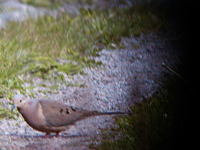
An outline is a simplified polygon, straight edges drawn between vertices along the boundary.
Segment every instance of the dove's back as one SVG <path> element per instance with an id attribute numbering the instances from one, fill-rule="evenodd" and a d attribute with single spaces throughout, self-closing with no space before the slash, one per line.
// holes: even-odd
<path id="1" fill-rule="evenodd" d="M 39 100 L 39 104 L 40 103 L 42 108 L 43 114 L 44 115 L 46 120 L 47 126 L 52 127 L 66 126 L 69 125 L 73 124 L 77 121 L 83 119 L 87 117 L 92 116 L 98 113 L 98 111 L 90 111 L 79 108 L 72 107 L 62 103 L 62 102 L 48 100 L 42 99 L 44 100 Z"/>

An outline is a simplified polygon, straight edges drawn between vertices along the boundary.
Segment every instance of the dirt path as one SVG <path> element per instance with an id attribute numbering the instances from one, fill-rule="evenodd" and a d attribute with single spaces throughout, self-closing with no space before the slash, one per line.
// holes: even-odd
<path id="1" fill-rule="evenodd" d="M 145 37 L 141 36 L 140 38 L 125 38 L 121 41 L 126 45 L 123 49 L 119 49 L 112 51 L 104 50 L 100 53 L 100 57 L 94 58 L 99 61 L 102 61 L 103 65 L 98 68 L 85 68 L 84 72 L 89 74 L 85 76 L 81 75 L 75 75 L 73 79 L 69 79 L 66 75 L 66 80 L 69 80 L 73 82 L 85 83 L 85 87 L 74 87 L 62 86 L 62 88 L 58 89 L 58 94 L 52 94 L 46 95 L 47 97 L 62 101 L 70 105 L 92 110 L 106 111 L 108 110 L 112 111 L 117 110 L 128 111 L 128 104 L 132 104 L 136 101 L 141 101 L 143 97 L 148 98 L 154 93 L 159 86 L 159 80 L 163 78 L 164 72 L 168 71 L 160 65 L 163 62 L 172 68 L 178 61 L 178 57 L 179 53 L 173 49 L 175 45 L 170 41 L 174 41 L 175 39 L 160 34 L 150 34 Z M 103 132 L 101 130 L 112 127 L 114 121 L 112 116 L 100 116 L 91 118 L 78 122 L 67 131 L 61 133 L 61 137 L 57 138 L 42 139 L 41 136 L 44 134 L 34 130 L 24 122 L 21 116 L 19 116 L 19 120 L 2 120 L 0 123 L 0 127 L 1 135 L 0 133 L 1 148 L 4 149 L 89 149 L 89 144 L 93 143 L 97 144 L 100 143 Z M 42 80 L 36 80 L 35 84 L 42 82 Z M 38 97 L 45 96 L 38 93 Z M 138 48 L 134 48 L 136 44 Z"/>
<path id="2" fill-rule="evenodd" d="M 170 33 L 152 33 L 145 36 L 141 35 L 138 39 L 134 37 L 122 39 L 124 47 L 123 49 L 109 50 L 102 50 L 99 57 L 94 58 L 98 61 L 102 61 L 103 65 L 95 68 L 85 68 L 84 71 L 87 75 L 75 75 L 71 80 L 66 74 L 65 79 L 72 82 L 77 82 L 86 86 L 82 87 L 72 87 L 63 85 L 57 90 L 57 94 L 49 94 L 45 95 L 37 92 L 37 97 L 42 97 L 46 96 L 50 98 L 65 102 L 70 105 L 84 108 L 84 109 L 104 111 L 113 111 L 117 110 L 126 111 L 128 110 L 128 105 L 132 104 L 135 102 L 142 101 L 143 97 L 148 98 L 156 91 L 159 86 L 159 81 L 164 78 L 165 73 L 171 73 L 160 65 L 164 62 L 168 66 L 173 68 L 179 61 L 179 53 L 174 42 L 179 38 Z M 108 129 L 114 126 L 114 116 L 101 116 L 89 118 L 78 122 L 68 130 L 62 133 L 58 139 L 54 137 L 46 139 L 40 137 L 44 134 L 34 130 L 24 122 L 20 115 L 18 120 L 0 120 L 0 143 L 1 149 L 66 149 L 79 150 L 90 149 L 89 146 L 92 143 L 97 144 L 101 143 L 102 134 L 107 134 L 102 132 L 103 129 Z M 44 81 L 40 79 L 35 80 L 34 84 L 42 83 Z M 9 100 L 3 100 L 8 104 Z M 52 86 L 50 82 L 48 86 Z"/>

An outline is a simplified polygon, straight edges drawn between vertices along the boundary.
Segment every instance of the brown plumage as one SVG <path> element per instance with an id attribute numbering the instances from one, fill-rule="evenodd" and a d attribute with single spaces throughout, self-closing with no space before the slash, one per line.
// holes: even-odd
<path id="1" fill-rule="evenodd" d="M 33 128 L 39 131 L 44 132 L 47 134 L 43 137 L 46 137 L 52 132 L 56 133 L 56 136 L 58 136 L 60 132 L 65 130 L 68 129 L 68 125 L 72 125 L 73 124 L 77 121 L 84 119 L 88 117 L 101 115 L 122 114 L 126 114 L 126 112 L 102 112 L 85 110 L 80 108 L 69 106 L 61 102 L 51 100 L 47 99 L 37 99 L 33 100 L 29 99 L 22 95 L 17 95 L 13 97 L 13 102 L 14 104 L 12 109 L 13 111 L 16 107 L 27 123 Z"/>

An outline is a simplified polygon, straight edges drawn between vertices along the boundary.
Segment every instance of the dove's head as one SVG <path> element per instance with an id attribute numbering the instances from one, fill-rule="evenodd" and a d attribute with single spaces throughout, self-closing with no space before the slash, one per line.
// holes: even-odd
<path id="1" fill-rule="evenodd" d="M 29 99 L 23 95 L 19 94 L 17 95 L 15 95 L 13 99 L 13 104 L 14 104 L 12 108 L 12 112 L 16 107 L 19 111 L 22 109 L 25 107 L 26 107 L 27 103 L 28 103 Z"/>

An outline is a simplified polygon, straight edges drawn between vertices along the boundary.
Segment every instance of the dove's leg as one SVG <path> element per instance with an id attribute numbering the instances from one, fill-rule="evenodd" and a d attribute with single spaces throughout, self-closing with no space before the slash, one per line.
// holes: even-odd
<path id="1" fill-rule="evenodd" d="M 55 137 L 59 137 L 59 132 L 57 132 Z"/>
<path id="2" fill-rule="evenodd" d="M 41 137 L 43 138 L 49 138 L 49 134 L 51 133 L 47 133 L 43 136 Z"/>

